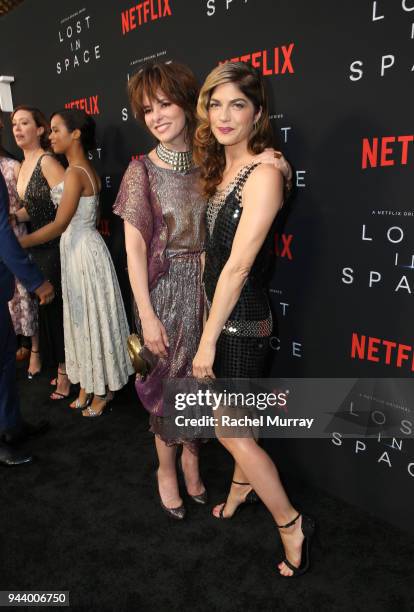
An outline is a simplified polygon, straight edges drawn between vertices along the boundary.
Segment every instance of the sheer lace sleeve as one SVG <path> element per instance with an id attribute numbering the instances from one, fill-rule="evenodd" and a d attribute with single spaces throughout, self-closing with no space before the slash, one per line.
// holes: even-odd
<path id="1" fill-rule="evenodd" d="M 142 161 L 132 160 L 129 165 L 123 177 L 113 209 L 114 213 L 118 215 L 139 230 L 147 246 L 149 289 L 153 288 L 161 276 L 168 270 L 169 264 L 168 259 L 165 255 L 168 239 L 168 230 L 162 214 L 161 206 L 157 198 L 155 186 L 151 186 L 146 165 Z"/>
<path id="2" fill-rule="evenodd" d="M 130 163 L 123 177 L 113 209 L 113 212 L 132 225 L 139 230 L 149 250 L 150 245 L 153 233 L 153 214 L 151 204 L 149 180 L 145 165 L 140 160 L 133 160 Z"/>

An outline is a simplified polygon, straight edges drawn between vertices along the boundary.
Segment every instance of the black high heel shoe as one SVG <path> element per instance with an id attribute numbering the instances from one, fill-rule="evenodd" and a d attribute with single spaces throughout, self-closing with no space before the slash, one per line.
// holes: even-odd
<path id="1" fill-rule="evenodd" d="M 28 380 L 33 380 L 33 379 L 41 374 L 41 367 L 39 370 L 35 372 L 31 372 L 29 368 L 27 371 L 27 376 Z M 37 351 L 32 349 L 31 352 L 32 353 L 38 354 L 39 353 L 38 349 Z"/>
<path id="2" fill-rule="evenodd" d="M 282 560 L 293 572 L 292 576 L 285 576 L 281 573 L 280 575 L 285 578 L 298 577 L 302 575 L 310 569 L 310 552 L 312 539 L 315 533 L 315 523 L 313 519 L 308 516 L 299 513 L 294 519 L 285 525 L 276 525 L 280 529 L 287 528 L 293 526 L 301 515 L 302 519 L 301 527 L 304 538 L 302 545 L 301 563 L 299 567 L 294 566 L 286 557 Z"/>
<path id="3" fill-rule="evenodd" d="M 234 512 L 231 516 L 227 517 L 224 516 L 224 512 L 226 504 L 226 502 L 223 504 L 219 512 L 219 516 L 214 518 L 226 519 L 230 519 L 241 509 L 249 505 L 259 502 L 259 499 L 255 491 L 252 489 L 246 496 L 246 497 L 236 508 Z M 232 480 L 232 483 L 245 486 L 250 486 L 250 483 L 244 483 Z"/>
<path id="4" fill-rule="evenodd" d="M 208 502 L 208 494 L 206 489 L 204 489 L 204 491 L 200 494 L 196 495 L 192 495 L 187 491 L 188 496 L 195 502 L 202 505 L 206 505 Z M 185 478 L 184 471 L 182 465 L 182 457 L 180 456 L 178 460 L 178 465 L 181 472 L 183 476 L 185 482 Z"/>
<path id="5" fill-rule="evenodd" d="M 174 508 L 170 508 L 166 506 L 162 501 L 159 491 L 158 470 L 156 470 L 154 474 L 158 490 L 160 504 L 163 511 L 171 518 L 178 520 L 183 520 L 186 515 L 186 509 L 183 502 L 181 506 Z"/>

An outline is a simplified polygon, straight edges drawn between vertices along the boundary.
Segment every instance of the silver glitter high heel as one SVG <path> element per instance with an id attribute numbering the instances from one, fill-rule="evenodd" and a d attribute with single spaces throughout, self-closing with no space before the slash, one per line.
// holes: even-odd
<path id="1" fill-rule="evenodd" d="M 206 505 L 208 502 L 208 494 L 206 489 L 204 489 L 204 491 L 200 494 L 196 495 L 192 495 L 187 492 L 187 493 L 192 500 L 196 503 L 200 504 L 201 505 Z M 184 471 L 182 465 L 182 460 L 181 455 L 178 460 L 178 465 L 181 472 L 183 476 L 185 482 L 185 478 Z"/>
<path id="2" fill-rule="evenodd" d="M 94 394 L 92 393 L 88 393 L 90 394 L 86 394 L 85 402 L 82 405 L 80 402 L 79 397 L 75 400 L 75 404 L 74 406 L 70 405 L 69 406 L 71 410 L 83 410 L 89 407 L 93 400 Z"/>
<path id="3" fill-rule="evenodd" d="M 82 415 L 83 417 L 92 418 L 102 416 L 108 413 L 111 409 L 108 405 L 110 401 L 112 401 L 114 397 L 114 392 L 108 391 L 105 396 L 96 396 L 104 401 L 104 405 L 100 411 L 94 409 L 90 406 L 86 407 Z"/>
<path id="4" fill-rule="evenodd" d="M 162 501 L 159 491 L 158 470 L 156 470 L 154 474 L 158 490 L 160 504 L 163 511 L 171 518 L 178 520 L 183 520 L 186 515 L 186 509 L 183 502 L 180 506 L 174 508 L 170 508 L 166 506 Z"/>

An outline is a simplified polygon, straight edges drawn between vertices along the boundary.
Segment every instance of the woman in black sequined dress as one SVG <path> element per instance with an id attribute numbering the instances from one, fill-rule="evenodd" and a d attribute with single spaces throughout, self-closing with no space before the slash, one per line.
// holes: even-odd
<path id="1" fill-rule="evenodd" d="M 35 231 L 54 220 L 56 213 L 56 208 L 51 198 L 50 189 L 63 180 L 64 170 L 57 160 L 47 151 L 49 145 L 48 136 L 49 128 L 47 120 L 38 109 L 27 106 L 18 106 L 11 116 L 14 137 L 18 146 L 22 149 L 24 156 L 17 182 L 17 192 L 24 205 L 16 214 L 16 221 L 21 222 L 29 222 L 31 231 Z M 50 304 L 39 309 L 39 344 L 41 359 L 37 365 L 40 372 L 40 364 L 58 367 L 57 385 L 56 390 L 50 397 L 55 400 L 69 396 L 70 384 L 65 372 L 65 362 L 63 324 L 63 307 L 62 300 L 59 243 L 59 238 L 30 249 L 30 254 L 46 278 L 53 284 L 55 291 L 55 299 Z M 29 378 L 38 372 L 29 371 Z"/>
<path id="2" fill-rule="evenodd" d="M 208 198 L 207 217 L 208 232 L 204 278 L 206 296 L 211 308 L 193 364 L 193 373 L 198 378 L 256 378 L 263 376 L 272 326 L 272 319 L 265 286 L 272 224 L 283 202 L 283 178 L 280 171 L 269 165 L 261 164 L 257 157 L 272 140 L 265 92 L 261 75 L 249 64 L 228 62 L 215 68 L 207 78 L 201 90 L 198 103 L 199 126 L 196 133 L 196 159 L 200 164 L 204 192 Z M 287 577 L 304 573 L 309 568 L 309 547 L 315 524 L 310 518 L 297 512 L 290 502 L 282 485 L 275 465 L 253 436 L 239 438 L 235 432 L 223 438 L 223 429 L 216 428 L 217 437 L 235 460 L 234 477 L 227 501 L 215 507 L 213 513 L 218 519 L 230 518 L 241 504 L 253 501 L 259 496 L 271 513 L 279 529 L 285 551 L 285 558 L 278 565 L 280 575 Z"/>

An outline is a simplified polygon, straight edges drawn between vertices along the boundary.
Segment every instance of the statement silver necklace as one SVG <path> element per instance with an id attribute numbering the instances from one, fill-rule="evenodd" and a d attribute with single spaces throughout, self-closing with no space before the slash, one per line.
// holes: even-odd
<path id="1" fill-rule="evenodd" d="M 159 143 L 156 148 L 156 153 L 159 158 L 166 163 L 172 166 L 173 170 L 182 173 L 189 171 L 193 167 L 192 152 L 188 151 L 183 152 L 175 151 L 170 150 L 161 143 Z"/>

